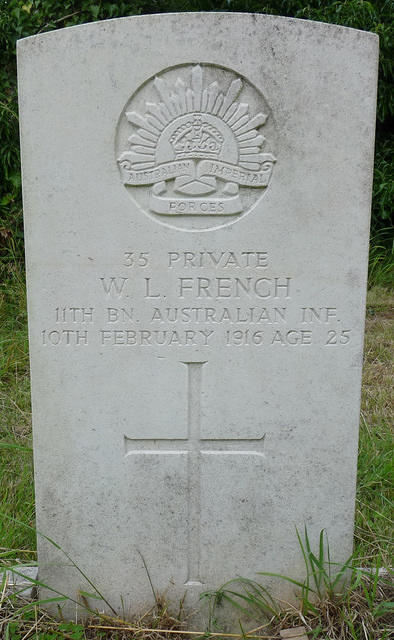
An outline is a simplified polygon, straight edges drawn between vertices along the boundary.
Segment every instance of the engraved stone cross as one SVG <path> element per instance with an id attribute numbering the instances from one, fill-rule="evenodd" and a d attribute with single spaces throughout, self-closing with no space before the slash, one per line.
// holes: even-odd
<path id="1" fill-rule="evenodd" d="M 201 455 L 252 455 L 264 457 L 263 449 L 264 435 L 260 438 L 201 438 L 200 432 L 201 414 L 201 394 L 202 368 L 206 361 L 201 362 L 181 362 L 188 367 L 188 435 L 184 438 L 130 438 L 124 435 L 126 455 L 155 454 L 188 454 L 188 578 L 185 586 L 199 586 L 203 584 L 200 578 L 200 546 L 199 542 L 200 534 L 201 502 L 201 479 Z M 245 449 L 240 450 L 239 446 L 242 441 L 246 444 Z"/>

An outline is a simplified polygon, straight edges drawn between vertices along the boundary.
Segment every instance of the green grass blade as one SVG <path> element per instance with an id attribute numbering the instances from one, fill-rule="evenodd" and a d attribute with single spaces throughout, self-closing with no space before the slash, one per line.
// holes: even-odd
<path id="1" fill-rule="evenodd" d="M 239 578 L 240 582 L 246 591 L 245 585 L 251 588 L 255 598 L 264 602 L 265 606 L 270 608 L 271 611 L 277 611 L 277 606 L 274 599 L 270 594 L 267 588 L 255 581 L 250 579 L 244 578 Z"/>
<path id="2" fill-rule="evenodd" d="M 374 579 L 372 585 L 372 597 L 375 602 L 379 581 L 379 576 L 381 565 L 380 560 L 381 559 L 377 558 L 376 563 L 376 565 L 374 573 Z"/>
<path id="3" fill-rule="evenodd" d="M 327 558 L 328 564 L 328 578 L 330 586 L 332 582 L 331 569 L 331 562 L 330 547 L 328 541 L 328 536 L 327 531 L 325 531 L 326 539 Z"/>
<path id="4" fill-rule="evenodd" d="M 16 613 L 18 617 L 23 613 L 30 610 L 48 603 L 59 602 L 63 602 L 68 600 L 67 595 L 66 597 L 56 596 L 55 597 L 47 598 L 33 601 L 27 604 L 22 606 L 17 609 Z"/>
<path id="5" fill-rule="evenodd" d="M 394 615 L 394 602 L 382 602 L 376 607 L 371 612 L 374 619 L 377 620 L 382 617 L 390 615 Z"/>
<path id="6" fill-rule="evenodd" d="M 240 627 L 241 633 L 242 634 L 240 634 L 243 639 L 244 640 L 245 640 L 246 636 L 245 632 L 242 625 L 241 620 L 238 621 Z"/>
<path id="7" fill-rule="evenodd" d="M 117 612 L 108 601 L 105 597 L 91 580 L 85 573 L 76 563 L 67 552 L 62 549 L 56 542 L 46 535 L 29 525 L 9 516 L 3 513 L 1 515 L 5 516 L 6 518 L 15 522 L 22 526 L 34 531 L 39 535 L 46 540 L 62 553 L 64 554 L 66 558 L 70 561 L 72 565 L 83 577 L 90 585 L 100 597 L 107 605 L 115 616 L 117 616 Z"/>
<path id="8" fill-rule="evenodd" d="M 335 578 L 332 583 L 332 589 L 336 588 L 335 587 L 344 575 L 346 571 L 354 568 L 352 567 L 353 553 L 345 562 L 341 567 Z"/>
<path id="9" fill-rule="evenodd" d="M 279 578 L 291 583 L 301 588 L 305 588 L 305 583 L 296 580 L 284 575 L 275 573 L 267 572 L 257 572 L 258 575 L 263 575 L 271 577 Z M 317 592 L 311 587 L 307 587 L 308 591 L 310 591 L 314 593 Z"/>
<path id="10" fill-rule="evenodd" d="M 240 610 L 247 615 L 251 615 L 247 608 L 244 607 L 235 600 L 228 595 L 226 594 L 228 593 L 232 593 L 226 591 L 223 595 L 223 599 L 229 602 L 230 603 L 236 608 Z"/>
<path id="11" fill-rule="evenodd" d="M 39 580 L 33 578 L 18 571 L 14 568 L 10 570 L 17 575 L 26 579 L 26 581 L 37 586 L 47 589 L 57 594 L 63 599 L 70 601 L 85 609 L 91 613 L 95 614 L 98 613 L 88 607 L 87 607 L 71 597 L 46 584 Z"/>
<path id="12" fill-rule="evenodd" d="M 249 601 L 252 606 L 260 615 L 262 611 L 265 615 L 267 612 L 272 613 L 276 613 L 272 609 L 268 603 L 264 594 L 256 595 L 249 591 L 245 589 L 245 592 Z"/>
<path id="13" fill-rule="evenodd" d="M 320 532 L 319 539 L 319 556 L 318 563 L 319 567 L 324 567 L 324 559 L 325 561 L 324 554 L 324 534 L 325 530 L 323 528 Z"/>
<path id="14" fill-rule="evenodd" d="M 28 447 L 13 443 L 1 442 L 0 443 L 0 449 L 12 449 L 16 450 L 20 452 L 32 453 L 33 449 L 30 447 Z"/>
<path id="15" fill-rule="evenodd" d="M 60 546 L 53 540 L 32 526 L 6 514 L 3 512 L 1 512 L 0 515 L 13 522 L 19 525 L 32 531 L 38 535 L 45 539 L 56 548 L 64 553 L 64 552 Z"/>
<path id="16" fill-rule="evenodd" d="M 78 593 L 86 598 L 89 598 L 99 600 L 103 600 L 96 594 L 98 593 L 92 593 L 81 590 L 80 589 Z"/>
<path id="17" fill-rule="evenodd" d="M 319 562 L 312 552 L 311 546 L 310 545 L 309 538 L 306 525 L 305 524 L 304 530 L 304 534 L 306 550 L 307 552 L 308 562 L 315 585 L 318 596 L 321 597 L 322 595 L 320 587 L 321 579 L 321 575 L 322 567 L 319 566 Z"/>
<path id="18" fill-rule="evenodd" d="M 306 591 L 307 595 L 308 594 L 310 589 L 311 589 L 310 584 L 310 572 L 309 563 L 305 549 L 299 532 L 297 526 L 296 529 L 296 533 L 300 548 L 303 556 L 306 572 L 306 578 L 305 582 L 303 586 Z"/>

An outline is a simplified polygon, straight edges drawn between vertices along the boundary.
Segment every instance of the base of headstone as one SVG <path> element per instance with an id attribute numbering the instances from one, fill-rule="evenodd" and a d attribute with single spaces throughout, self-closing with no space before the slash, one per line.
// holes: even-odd
<path id="1" fill-rule="evenodd" d="M 284 640 L 296 639 L 299 640 L 308 640 L 306 629 L 304 626 L 300 626 L 281 630 L 280 633 L 280 637 Z"/>
<path id="2" fill-rule="evenodd" d="M 37 580 L 38 572 L 38 566 L 22 566 L 24 567 L 15 566 L 15 570 L 12 569 L 6 570 L 6 594 L 13 594 L 17 593 L 20 598 L 27 599 L 32 599 L 36 596 L 37 587 L 33 581 Z"/>

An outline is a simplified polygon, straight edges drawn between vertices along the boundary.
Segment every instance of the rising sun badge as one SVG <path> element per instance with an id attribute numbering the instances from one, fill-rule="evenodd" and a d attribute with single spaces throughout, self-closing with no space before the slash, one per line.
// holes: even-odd
<path id="1" fill-rule="evenodd" d="M 145 211 L 165 222 L 193 230 L 225 225 L 248 211 L 268 186 L 276 160 L 266 136 L 269 108 L 261 93 L 250 83 L 233 72 L 211 65 L 196 64 L 179 67 L 163 72 L 143 85 L 132 97 L 124 109 L 118 129 L 117 159 L 122 181 Z M 272 125 L 269 130 L 274 135 Z"/>

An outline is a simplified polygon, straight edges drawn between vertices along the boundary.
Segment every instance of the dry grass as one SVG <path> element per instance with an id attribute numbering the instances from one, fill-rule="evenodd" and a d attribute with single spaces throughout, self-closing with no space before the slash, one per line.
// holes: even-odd
<path id="1" fill-rule="evenodd" d="M 356 583 L 344 594 L 314 602 L 314 612 L 303 613 L 301 609 L 283 603 L 280 613 L 257 628 L 247 630 L 241 626 L 238 633 L 229 633 L 197 631 L 187 630 L 188 620 L 183 616 L 182 603 L 177 614 L 171 614 L 164 599 L 158 599 L 157 605 L 140 617 L 129 621 L 102 615 L 92 616 L 83 624 L 55 619 L 46 612 L 33 604 L 5 595 L 5 588 L 0 599 L 0 637 L 12 640 L 26 640 L 30 637 L 36 640 L 58 640 L 65 638 L 72 640 L 129 640 L 133 638 L 141 640 L 188 640 L 200 638 L 228 638 L 232 640 L 256 639 L 267 640 L 280 640 L 280 631 L 302 625 L 310 638 L 325 640 L 389 640 L 394 635 L 394 585 L 392 579 L 387 577 L 378 579 L 359 574 Z"/>
<path id="2" fill-rule="evenodd" d="M 391 579 L 380 580 L 376 587 L 376 592 L 373 597 L 373 604 L 370 597 L 371 581 L 364 575 L 358 588 L 352 588 L 346 593 L 335 598 L 323 599 L 315 604 L 317 610 L 315 614 L 304 615 L 301 611 L 291 607 L 281 615 L 280 619 L 274 628 L 278 633 L 280 629 L 296 627 L 303 624 L 311 637 L 327 640 L 384 640 L 394 636 L 394 612 L 392 608 L 387 607 L 387 603 L 393 603 L 394 595 L 394 585 Z"/>
<path id="3" fill-rule="evenodd" d="M 181 630 L 186 624 L 170 614 L 164 601 L 137 619 L 133 620 L 131 633 L 131 622 L 103 615 L 91 616 L 82 624 L 53 617 L 37 605 L 36 606 L 29 601 L 3 594 L 0 609 L 0 638 L 5 634 L 8 627 L 10 640 L 25 640 L 30 636 L 42 640 L 52 640 L 63 638 L 69 638 L 73 640 L 89 640 L 99 638 L 122 640 L 127 638 L 128 640 L 135 635 L 146 640 L 160 640 L 166 636 L 158 630 L 172 631 L 171 637 L 177 640 L 181 639 Z M 81 608 L 83 609 L 84 598 L 81 598 Z"/>
<path id="4" fill-rule="evenodd" d="M 30 636 L 43 640 L 53 640 L 63 638 L 69 638 L 73 640 L 95 640 L 100 637 L 109 640 L 129 640 L 134 637 L 143 640 L 177 640 L 196 639 L 200 637 L 227 638 L 242 640 L 243 638 L 258 639 L 276 638 L 276 635 L 262 635 L 261 631 L 271 625 L 266 623 L 245 633 L 233 633 L 225 634 L 220 632 L 208 633 L 204 631 L 189 631 L 188 626 L 188 618 L 183 611 L 183 600 L 179 604 L 177 613 L 171 613 L 164 597 L 158 596 L 154 607 L 146 612 L 142 616 L 128 620 L 102 615 L 90 616 L 83 624 L 55 618 L 29 601 L 5 594 L 5 587 L 0 602 L 0 635 L 5 632 L 8 626 L 11 640 L 25 640 Z M 89 608 L 89 603 L 82 596 L 81 605 Z M 24 606 L 26 611 L 21 612 Z"/>

